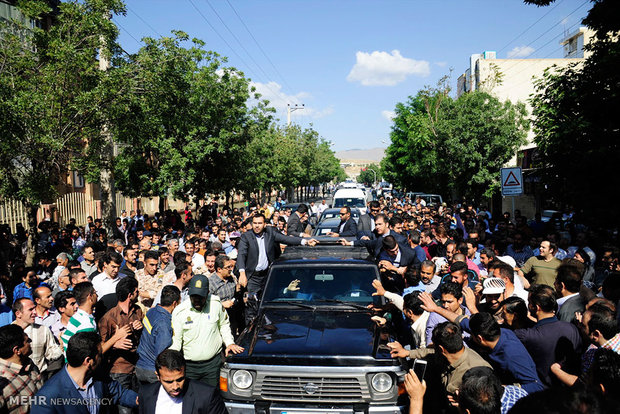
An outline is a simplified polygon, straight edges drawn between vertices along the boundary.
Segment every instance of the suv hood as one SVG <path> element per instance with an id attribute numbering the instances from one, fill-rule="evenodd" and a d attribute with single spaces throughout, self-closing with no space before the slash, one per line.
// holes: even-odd
<path id="1" fill-rule="evenodd" d="M 380 335 L 382 331 L 370 320 L 371 312 L 357 310 L 345 311 L 339 310 L 335 312 L 333 308 L 319 306 L 317 310 L 282 308 L 264 308 L 258 319 L 240 338 L 240 345 L 246 349 L 239 357 L 248 356 L 255 357 L 300 358 L 337 358 L 342 355 L 352 359 L 365 358 L 391 359 L 389 353 L 385 346 L 379 346 L 379 336 L 387 339 L 388 335 Z"/>

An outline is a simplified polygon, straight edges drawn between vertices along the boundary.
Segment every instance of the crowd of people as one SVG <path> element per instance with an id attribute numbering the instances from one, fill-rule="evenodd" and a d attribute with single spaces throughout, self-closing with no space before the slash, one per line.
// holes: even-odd
<path id="1" fill-rule="evenodd" d="M 286 245 L 316 245 L 309 224 L 328 207 L 325 200 L 291 209 L 279 198 L 274 205 L 253 202 L 246 208 L 221 208 L 213 202 L 194 211 L 166 211 L 150 217 L 137 210 L 121 214 L 111 232 L 91 216 L 83 228 L 71 220 L 64 228 L 49 220 L 39 223 L 37 252 L 32 266 L 25 266 L 27 233 L 19 224 L 14 234 L 3 224 L 0 246 L 0 412 L 72 412 L 71 405 L 86 404 L 89 412 L 175 412 L 192 405 L 191 412 L 226 413 L 218 388 L 221 357 L 245 351 L 234 340 L 256 314 L 269 267 Z M 423 382 L 410 372 L 405 379 L 412 412 L 508 412 L 544 405 L 551 412 L 607 412 L 614 409 L 620 382 L 620 340 L 616 307 L 620 298 L 618 251 L 606 234 L 594 234 L 584 226 L 529 220 L 519 214 L 493 217 L 488 210 L 472 206 L 426 206 L 422 200 L 381 198 L 369 203 L 368 212 L 355 221 L 348 206 L 340 209 L 341 224 L 328 234 L 342 244 L 365 247 L 376 260 L 382 277 L 374 283 L 375 294 L 385 297 L 387 306 L 373 309 L 375 323 L 390 329 L 397 341 L 389 344 L 393 357 L 425 359 L 429 366 Z"/>
<path id="2" fill-rule="evenodd" d="M 419 199 L 414 201 L 393 199 L 369 202 L 368 214 L 361 216 L 353 231 L 356 237 L 342 238 L 341 244 L 367 247 L 376 259 L 382 278 L 374 282 L 375 295 L 386 297 L 387 306 L 375 308 L 375 323 L 390 329 L 397 341 L 388 344 L 394 357 L 428 361 L 425 380 L 421 382 L 410 372 L 406 382 L 411 397 L 410 412 L 444 412 L 495 413 L 518 412 L 599 413 L 619 411 L 620 371 L 620 339 L 617 308 L 620 297 L 620 278 L 617 243 L 613 233 L 597 232 L 567 220 L 542 221 L 539 216 L 529 220 L 517 210 L 513 219 L 508 212 L 494 218 L 487 209 L 477 209 L 472 205 L 453 206 L 427 206 Z M 331 234 L 338 237 L 346 221 L 352 221 L 348 207 L 340 210 L 341 226 Z"/>

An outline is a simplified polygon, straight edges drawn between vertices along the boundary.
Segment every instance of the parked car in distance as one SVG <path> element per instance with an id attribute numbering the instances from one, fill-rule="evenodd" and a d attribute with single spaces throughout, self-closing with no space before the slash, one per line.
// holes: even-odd
<path id="1" fill-rule="evenodd" d="M 281 208 L 284 209 L 289 209 L 292 211 L 290 212 L 295 212 L 297 209 L 301 204 L 305 204 L 308 208 L 310 211 L 310 205 L 307 203 L 287 203 Z"/>
<path id="2" fill-rule="evenodd" d="M 337 217 L 339 217 L 340 212 L 340 208 L 329 208 L 325 210 L 324 210 L 320 217 L 319 218 L 319 222 L 323 221 L 325 219 Z M 359 220 L 361 214 L 359 209 L 357 208 L 351 208 L 351 215 L 356 222 L 356 223 L 360 221 Z"/>
<path id="3" fill-rule="evenodd" d="M 439 205 L 443 203 L 443 200 L 441 195 L 433 194 L 420 194 L 419 197 L 425 201 L 427 205 L 433 204 L 434 205 Z"/>
<path id="4" fill-rule="evenodd" d="M 326 235 L 336 228 L 340 225 L 340 217 L 333 217 L 331 218 L 327 218 L 319 222 L 316 227 L 313 231 L 312 236 L 321 236 Z"/>
<path id="5" fill-rule="evenodd" d="M 333 198 L 333 204 L 331 207 L 335 208 L 339 208 L 344 206 L 348 206 L 352 208 L 356 207 L 360 209 L 361 214 L 366 214 L 366 207 L 367 197 L 366 193 L 362 190 L 358 189 L 339 189 L 335 194 Z"/>
<path id="6" fill-rule="evenodd" d="M 541 213 L 541 221 L 544 222 L 549 222 L 555 214 L 557 218 L 557 216 L 558 214 L 561 218 L 561 212 L 556 210 L 543 210 Z"/>

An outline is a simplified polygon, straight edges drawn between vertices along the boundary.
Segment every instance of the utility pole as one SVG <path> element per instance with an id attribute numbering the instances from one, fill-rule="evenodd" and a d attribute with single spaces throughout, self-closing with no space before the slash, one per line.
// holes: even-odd
<path id="1" fill-rule="evenodd" d="M 305 104 L 300 104 L 302 105 L 294 104 L 292 107 L 291 104 L 287 104 L 287 126 L 290 126 L 291 122 L 291 112 L 298 110 L 305 109 Z"/>
<path id="2" fill-rule="evenodd" d="M 113 172 L 112 168 L 114 156 L 114 142 L 111 134 L 108 130 L 107 125 L 104 125 L 101 132 L 103 137 L 104 145 L 101 152 L 102 167 L 100 173 L 100 187 L 102 214 L 102 219 L 108 235 L 109 240 L 113 240 L 116 212 L 116 197 Z M 99 70 L 106 71 L 110 66 L 110 62 L 105 54 L 110 51 L 102 35 L 101 41 L 102 45 L 99 55 Z M 107 12 L 105 17 L 109 20 L 112 17 Z"/>
<path id="3" fill-rule="evenodd" d="M 366 169 L 371 170 L 373 172 L 374 176 L 373 186 L 376 186 L 377 180 L 377 174 L 375 170 L 371 168 L 367 167 L 366 168 Z"/>

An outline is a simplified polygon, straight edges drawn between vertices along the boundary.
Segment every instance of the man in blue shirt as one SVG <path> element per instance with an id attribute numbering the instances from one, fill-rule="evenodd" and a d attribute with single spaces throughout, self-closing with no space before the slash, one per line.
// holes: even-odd
<path id="1" fill-rule="evenodd" d="M 143 320 L 143 326 L 144 326 L 137 351 L 139 358 L 136 365 L 136 375 L 141 384 L 158 382 L 155 367 L 155 361 L 158 355 L 172 344 L 173 331 L 171 321 L 171 313 L 181 301 L 180 289 L 174 285 L 167 285 L 162 288 L 160 303 L 156 306 L 149 310 Z"/>
<path id="2" fill-rule="evenodd" d="M 40 286 L 45 286 L 49 287 L 46 283 L 41 283 L 36 274 L 35 270 L 31 268 L 25 268 L 25 274 L 22 278 L 23 282 L 19 284 L 14 288 L 13 297 L 13 302 L 21 298 L 26 298 L 30 299 L 34 301 L 33 296 L 33 290 Z"/>
<path id="3" fill-rule="evenodd" d="M 550 367 L 557 362 L 561 362 L 566 371 L 571 374 L 579 374 L 582 341 L 579 330 L 576 326 L 568 322 L 561 321 L 555 316 L 557 307 L 554 289 L 546 285 L 537 284 L 530 287 L 528 301 L 528 309 L 530 313 L 538 322 L 531 328 L 515 330 L 515 334 L 524 345 L 536 363 L 538 373 L 540 378 L 545 385 L 550 386 L 558 381 L 551 374 Z"/>
<path id="4" fill-rule="evenodd" d="M 14 315 L 11 308 L 5 305 L 0 303 L 0 327 L 7 325 L 12 323 L 14 319 Z"/>
<path id="5" fill-rule="evenodd" d="M 95 380 L 93 377 L 103 359 L 101 337 L 95 332 L 78 332 L 70 338 L 66 352 L 67 365 L 49 380 L 39 391 L 36 395 L 30 412 L 34 414 L 47 413 L 69 414 L 87 411 L 91 414 L 96 414 L 108 408 L 118 404 L 131 408 L 137 408 L 137 392 L 125 389 L 116 381 L 106 382 Z M 87 410 L 80 409 L 87 406 Z"/>

